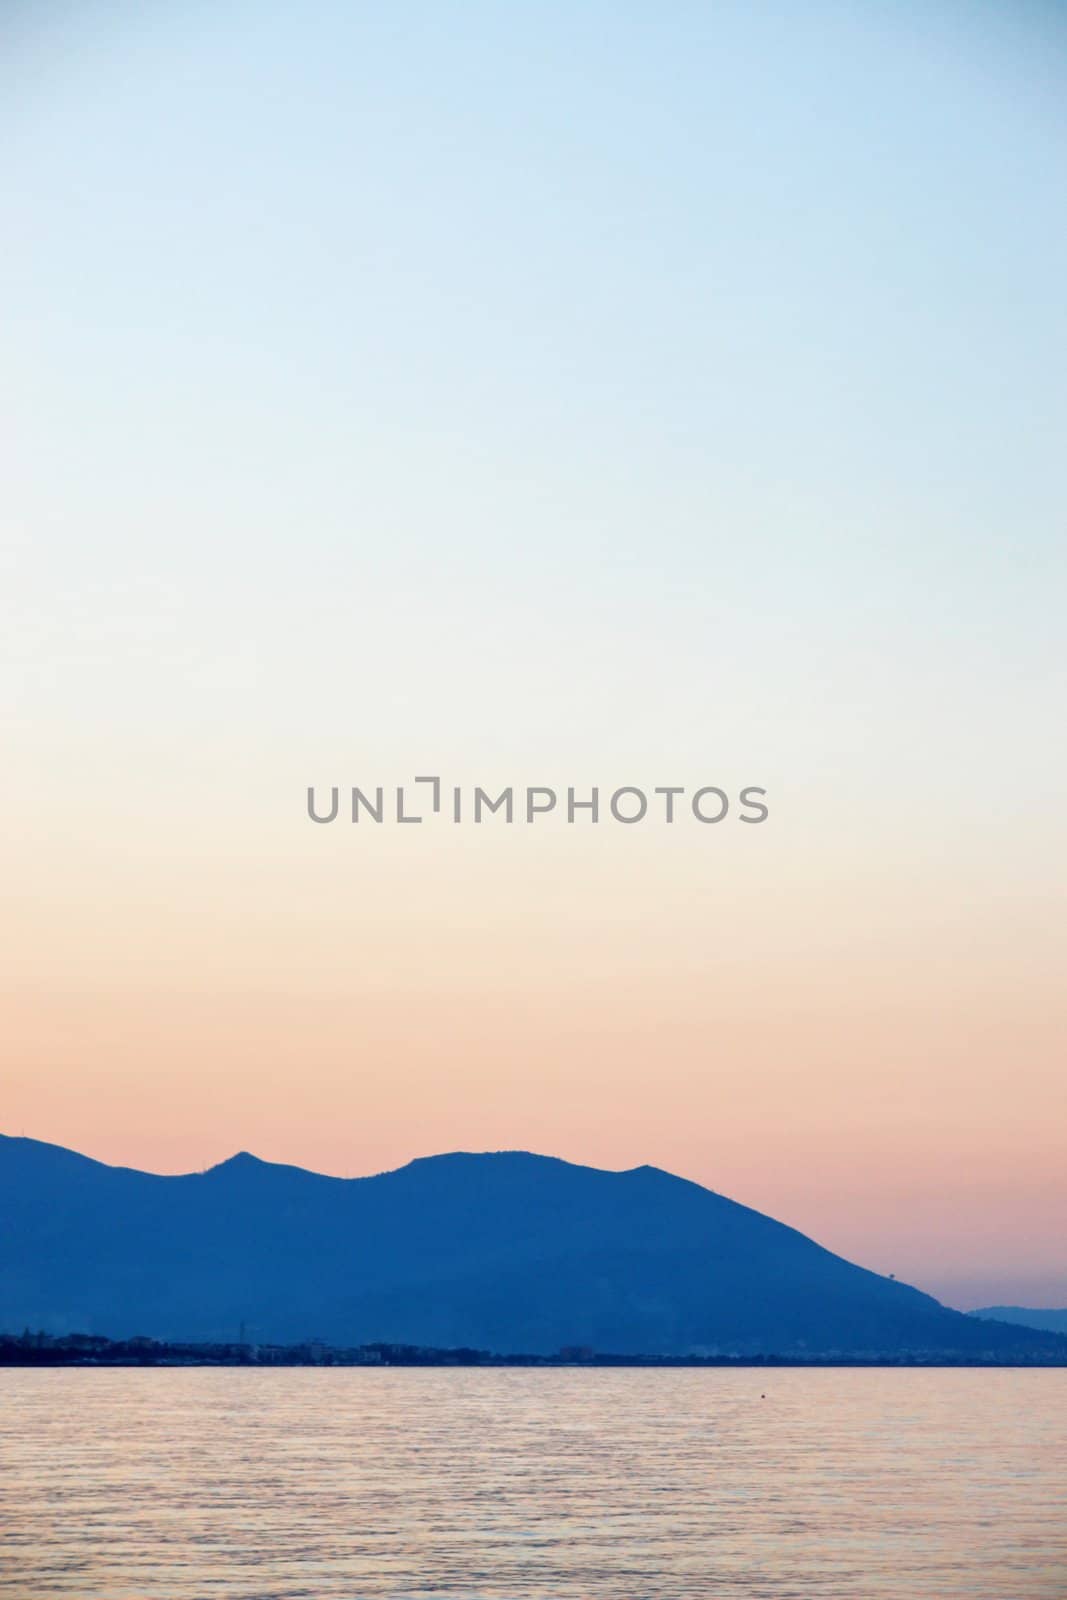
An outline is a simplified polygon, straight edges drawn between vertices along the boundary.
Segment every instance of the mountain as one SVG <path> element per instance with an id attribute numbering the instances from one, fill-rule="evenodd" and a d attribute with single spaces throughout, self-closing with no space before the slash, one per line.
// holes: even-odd
<path id="1" fill-rule="evenodd" d="M 317 1338 L 343 1345 L 382 1341 L 542 1354 L 576 1344 L 614 1353 L 930 1354 L 1034 1358 L 1042 1352 L 1067 1356 L 1067 1340 L 977 1319 L 946 1309 L 923 1293 L 850 1264 L 777 1221 L 651 1166 L 613 1173 L 522 1152 L 438 1155 L 374 1177 L 343 1180 L 241 1154 L 201 1174 L 161 1176 L 106 1165 L 58 1147 L 20 1138 L 0 1138 L 0 1328 L 197 1340 L 235 1339 L 242 1324 L 259 1343 Z"/>
<path id="2" fill-rule="evenodd" d="M 1067 1335 L 1067 1309 L 1034 1309 L 1011 1306 L 999 1306 L 979 1309 L 969 1313 L 974 1318 L 995 1321 L 1063 1335 Z"/>

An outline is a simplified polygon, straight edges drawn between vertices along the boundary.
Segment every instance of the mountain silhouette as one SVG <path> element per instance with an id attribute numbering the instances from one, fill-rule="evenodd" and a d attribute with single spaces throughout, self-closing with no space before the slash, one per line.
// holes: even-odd
<path id="1" fill-rule="evenodd" d="M 1028 1327 L 1037 1330 L 1067 1335 L 1067 1309 L 1030 1308 L 1014 1306 L 994 1306 L 975 1310 L 969 1314 L 975 1318 Z"/>
<path id="2" fill-rule="evenodd" d="M 1012 1358 L 1067 1351 L 1064 1339 L 962 1315 L 912 1288 L 852 1265 L 786 1225 L 649 1165 L 614 1173 L 523 1152 L 439 1155 L 370 1178 L 340 1179 L 260 1160 L 244 1152 L 201 1174 L 162 1176 L 108 1166 L 59 1147 L 22 1138 L 0 1138 L 0 1328 L 197 1340 L 234 1339 L 241 1324 L 258 1343 L 316 1338 L 343 1345 L 380 1341 L 537 1354 L 574 1344 L 619 1354 L 919 1355 Z"/>

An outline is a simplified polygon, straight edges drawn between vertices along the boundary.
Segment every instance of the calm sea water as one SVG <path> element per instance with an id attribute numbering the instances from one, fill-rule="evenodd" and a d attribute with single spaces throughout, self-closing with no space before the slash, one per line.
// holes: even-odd
<path id="1" fill-rule="evenodd" d="M 91 1600 L 360 1600 L 366 1597 L 659 1600 L 1067 1600 L 1067 1371 L 659 1370 L 83 1370 L 0 1371 L 0 1594 L 26 1600 L 61 1594 Z"/>

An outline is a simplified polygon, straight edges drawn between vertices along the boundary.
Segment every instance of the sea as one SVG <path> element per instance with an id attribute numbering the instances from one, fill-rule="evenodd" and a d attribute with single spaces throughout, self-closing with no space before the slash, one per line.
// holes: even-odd
<path id="1" fill-rule="evenodd" d="M 593 1600 L 1067 1600 L 1067 1370 L 946 1369 L 122 1368 L 0 1369 L 0 1595 L 26 1600 L 62 1595 L 94 1600 Z"/>

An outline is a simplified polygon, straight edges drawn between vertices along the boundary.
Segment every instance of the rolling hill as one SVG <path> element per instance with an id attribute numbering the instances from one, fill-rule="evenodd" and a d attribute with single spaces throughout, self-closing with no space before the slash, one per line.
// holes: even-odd
<path id="1" fill-rule="evenodd" d="M 976 1310 L 968 1314 L 976 1318 L 999 1322 L 1067 1336 L 1067 1309 L 1028 1308 L 1015 1306 L 996 1306 Z"/>
<path id="2" fill-rule="evenodd" d="M 105 1165 L 60 1147 L 20 1138 L 0 1138 L 0 1328 L 197 1340 L 235 1339 L 240 1325 L 261 1342 L 320 1338 L 340 1345 L 384 1341 L 536 1353 L 576 1344 L 621 1354 L 841 1354 L 1033 1359 L 1044 1353 L 1067 1355 L 1067 1339 L 958 1314 L 915 1289 L 852 1265 L 784 1224 L 651 1166 L 613 1173 L 522 1152 L 439 1155 L 372 1177 L 342 1180 L 240 1154 L 201 1174 L 162 1176 Z"/>

